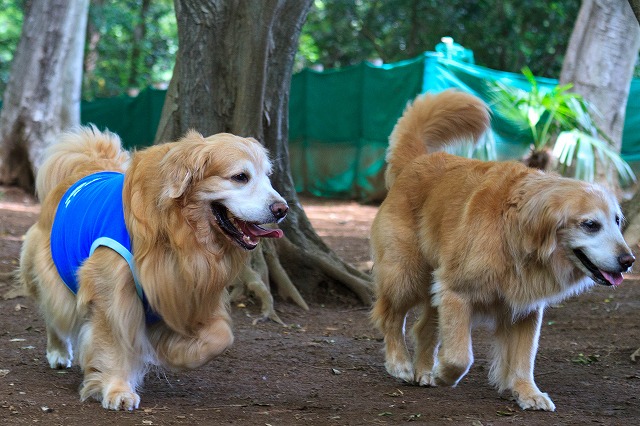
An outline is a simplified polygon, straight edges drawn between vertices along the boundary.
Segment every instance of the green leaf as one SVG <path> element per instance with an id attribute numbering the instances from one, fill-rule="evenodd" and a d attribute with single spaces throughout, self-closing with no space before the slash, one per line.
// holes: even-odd
<path id="1" fill-rule="evenodd" d="M 582 353 L 579 353 L 577 357 L 573 359 L 572 358 L 572 362 L 579 364 L 586 365 L 590 364 L 594 362 L 598 362 L 600 356 L 596 354 L 590 355 L 586 355 Z"/>

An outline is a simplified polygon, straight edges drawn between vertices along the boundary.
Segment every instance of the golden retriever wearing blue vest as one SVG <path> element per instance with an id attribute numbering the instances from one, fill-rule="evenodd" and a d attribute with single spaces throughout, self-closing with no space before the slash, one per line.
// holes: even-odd
<path id="1" fill-rule="evenodd" d="M 199 367 L 220 354 L 234 341 L 227 309 L 227 287 L 262 237 L 282 237 L 282 230 L 263 227 L 259 224 L 280 222 L 289 209 L 284 199 L 272 188 L 269 178 L 271 167 L 265 148 L 254 139 L 220 133 L 206 138 L 192 130 L 179 141 L 157 145 L 132 153 L 123 150 L 119 138 L 114 134 L 87 127 L 66 134 L 50 150 L 37 175 L 36 188 L 42 207 L 39 219 L 27 232 L 22 250 L 19 272 L 21 282 L 35 300 L 45 320 L 47 333 L 47 360 L 52 368 L 69 368 L 75 357 L 85 374 L 79 394 L 83 400 L 92 397 L 100 401 L 105 408 L 131 410 L 138 408 L 140 400 L 137 390 L 149 365 L 178 369 Z M 122 207 L 112 215 L 92 214 L 99 227 L 118 216 L 126 228 L 123 244 L 111 238 L 97 238 L 89 251 L 82 253 L 77 269 L 54 265 L 54 257 L 65 260 L 76 250 L 73 220 L 85 221 L 82 211 L 60 225 L 68 209 L 77 206 L 85 191 L 97 190 L 102 178 L 119 177 L 121 187 L 114 190 Z M 52 234 L 64 242 L 51 241 Z M 101 204 L 99 192 L 94 204 Z M 108 202 L 105 209 L 114 207 Z"/>

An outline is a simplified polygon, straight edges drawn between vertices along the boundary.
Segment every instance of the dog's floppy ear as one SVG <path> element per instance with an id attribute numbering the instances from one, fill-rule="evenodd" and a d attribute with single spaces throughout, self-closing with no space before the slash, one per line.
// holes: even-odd
<path id="1" fill-rule="evenodd" d="M 519 219 L 522 245 L 526 253 L 532 254 L 539 259 L 543 261 L 549 259 L 556 249 L 558 242 L 558 233 L 565 223 L 566 215 L 562 208 L 556 205 L 549 197 L 543 195 L 525 201 L 520 211 Z"/>
<path id="2" fill-rule="evenodd" d="M 184 194 L 191 183 L 196 179 L 201 176 L 206 165 L 207 157 L 200 155 L 200 151 L 199 146 L 195 143 L 204 141 L 203 135 L 191 129 L 182 139 L 174 144 L 172 148 L 167 151 L 160 163 L 160 173 L 164 182 L 164 188 L 163 195 L 169 198 L 175 199 L 179 198 Z"/>
<path id="3" fill-rule="evenodd" d="M 192 180 L 193 176 L 191 171 L 184 167 L 174 167 L 174 169 L 168 172 L 163 195 L 169 198 L 176 199 L 181 197 L 185 192 Z"/>

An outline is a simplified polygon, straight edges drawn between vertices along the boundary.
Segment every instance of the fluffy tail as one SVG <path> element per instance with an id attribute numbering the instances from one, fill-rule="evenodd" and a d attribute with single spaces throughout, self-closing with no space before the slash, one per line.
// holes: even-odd
<path id="1" fill-rule="evenodd" d="M 36 192 L 39 200 L 43 201 L 46 197 L 61 181 L 70 176 L 82 173 L 88 174 L 94 171 L 108 170 L 117 171 L 124 171 L 129 159 L 129 153 L 122 149 L 120 138 L 115 134 L 107 131 L 101 132 L 93 125 L 89 127 L 80 127 L 61 135 L 59 141 L 50 147 L 45 154 L 46 159 L 38 171 L 36 179 Z"/>
<path id="2" fill-rule="evenodd" d="M 475 96 L 455 90 L 448 90 L 435 95 L 426 95 L 417 97 L 412 104 L 407 107 L 391 133 L 386 158 L 388 164 L 385 175 L 387 189 L 391 187 L 392 183 L 406 165 L 418 156 L 439 150 L 448 145 L 453 145 L 466 141 L 477 142 L 480 137 L 487 129 L 490 123 L 490 114 L 488 108 L 484 102 Z"/>

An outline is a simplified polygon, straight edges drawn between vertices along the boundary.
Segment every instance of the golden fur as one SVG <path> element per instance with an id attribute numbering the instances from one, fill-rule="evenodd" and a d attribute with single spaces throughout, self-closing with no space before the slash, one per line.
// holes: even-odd
<path id="1" fill-rule="evenodd" d="M 213 211 L 213 203 L 224 205 L 226 214 L 237 224 L 278 222 L 286 212 L 286 203 L 269 183 L 270 165 L 265 149 L 255 140 L 227 134 L 220 134 L 205 138 L 192 130 L 179 142 L 161 144 L 130 154 L 123 150 L 117 135 L 92 128 L 83 128 L 65 135 L 50 150 L 36 180 L 36 189 L 43 206 L 39 220 L 27 233 L 21 255 L 20 280 L 39 305 L 47 326 L 47 358 L 52 368 L 69 368 L 73 357 L 72 346 L 78 349 L 78 361 L 85 374 L 80 392 L 82 400 L 92 397 L 102 401 L 104 408 L 130 410 L 138 407 L 140 398 L 136 392 L 149 364 L 173 368 L 192 368 L 200 366 L 225 350 L 234 341 L 226 301 L 226 287 L 236 275 L 247 257 L 240 243 L 223 231 Z M 52 262 L 49 238 L 58 203 L 67 189 L 80 178 L 101 170 L 125 172 L 123 196 L 125 220 L 131 238 L 137 274 L 151 306 L 163 319 L 148 327 L 128 264 L 120 255 L 108 248 L 100 247 L 78 269 L 79 289 L 76 297 L 66 288 Z M 251 249 L 259 238 L 242 235 Z M 282 236 L 280 230 L 268 232 L 266 236 Z"/>
<path id="2" fill-rule="evenodd" d="M 408 107 L 392 132 L 387 158 L 388 166 L 386 175 L 389 191 L 374 220 L 371 238 L 377 299 L 372 311 L 372 319 L 384 334 L 387 370 L 393 376 L 425 386 L 456 385 L 473 363 L 470 330 L 478 319 L 488 320 L 495 326 L 494 347 L 490 379 L 501 391 L 509 390 L 523 409 L 555 410 L 555 406 L 547 394 L 539 391 L 533 379 L 533 371 L 543 310 L 546 305 L 582 291 L 591 286 L 594 280 L 602 284 L 617 286 L 634 259 L 620 232 L 621 211 L 615 198 L 599 186 L 544 173 L 515 162 L 483 162 L 436 151 L 465 139 L 476 141 L 488 127 L 490 119 L 487 107 L 476 97 L 456 91 L 445 91 L 440 94 L 419 97 Z M 404 323 L 407 312 L 415 306 L 421 311 L 413 330 L 415 343 L 414 357 L 411 361 L 404 340 Z"/>

